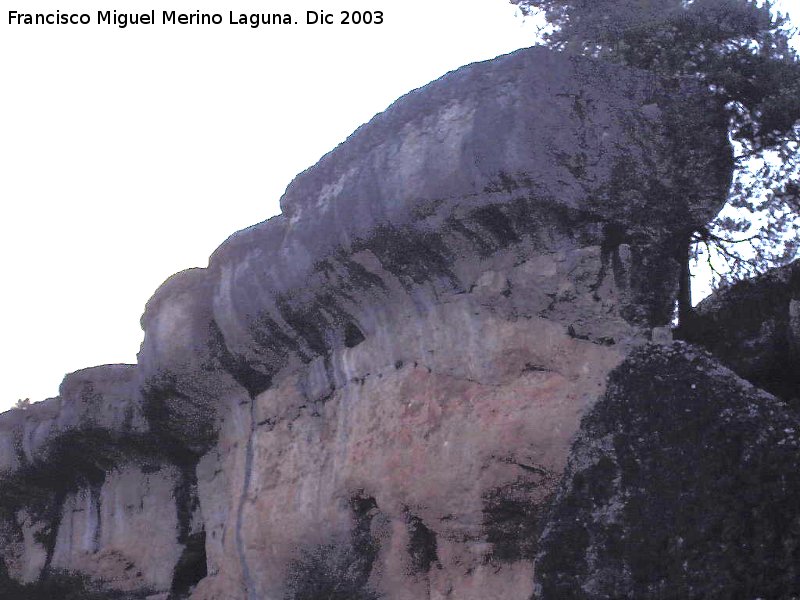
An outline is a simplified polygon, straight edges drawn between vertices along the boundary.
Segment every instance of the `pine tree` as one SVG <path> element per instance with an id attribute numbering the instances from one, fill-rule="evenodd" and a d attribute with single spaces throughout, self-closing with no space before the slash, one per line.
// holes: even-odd
<path id="1" fill-rule="evenodd" d="M 685 253 L 678 304 L 679 322 L 684 326 L 691 320 L 690 281 L 690 261 L 706 261 L 715 287 L 749 277 L 797 258 L 800 241 L 800 61 L 789 43 L 793 32 L 788 15 L 777 13 L 771 3 L 741 0 L 509 0 L 527 14 L 542 14 L 547 22 L 542 43 L 552 48 L 649 70 L 662 78 L 691 77 L 702 81 L 722 100 L 730 114 L 730 137 L 736 153 L 736 169 L 726 206 L 715 219 L 692 234 Z"/>

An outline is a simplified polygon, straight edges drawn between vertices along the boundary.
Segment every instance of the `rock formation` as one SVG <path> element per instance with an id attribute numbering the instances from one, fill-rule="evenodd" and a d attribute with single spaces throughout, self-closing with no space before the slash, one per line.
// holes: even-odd
<path id="1" fill-rule="evenodd" d="M 707 349 L 733 370 L 758 386 L 800 407 L 800 260 L 784 267 L 776 269 L 761 276 L 724 289 L 712 295 L 699 304 L 694 317 L 684 336 L 688 340 Z"/>
<path id="2" fill-rule="evenodd" d="M 800 491 L 800 415 L 786 404 L 735 375 L 707 355 L 678 342 L 672 346 L 649 346 L 637 351 L 613 372 L 605 394 L 585 418 L 570 458 L 570 463 L 541 540 L 536 572 L 538 595 L 543 598 L 793 598 L 800 589 L 800 511 L 796 502 Z"/>
<path id="3" fill-rule="evenodd" d="M 679 589 L 686 598 L 734 590 L 733 569 L 746 568 L 762 554 L 727 550 L 725 544 L 753 544 L 779 555 L 768 590 L 791 590 L 795 513 L 788 510 L 795 484 L 706 507 L 707 495 L 734 495 L 763 460 L 780 461 L 762 473 L 774 484 L 797 441 L 787 433 L 794 413 L 764 392 L 757 391 L 693 347 L 667 343 L 684 239 L 720 210 L 733 168 L 725 115 L 712 96 L 694 83 L 666 87 L 649 74 L 532 48 L 460 69 L 398 100 L 289 185 L 278 216 L 233 235 L 211 256 L 208 268 L 177 273 L 157 290 L 141 317 L 145 336 L 136 366 L 98 366 L 67 376 L 58 397 L 0 417 L 0 597 L 81 597 L 215 600 L 442 599 L 464 600 L 593 597 L 664 597 L 665 590 Z M 722 508 L 784 515 L 757 530 L 730 530 Z M 683 506 L 679 477 L 694 461 L 707 461 L 690 478 L 689 507 Z M 705 487 L 700 479 L 720 464 L 736 474 Z M 786 319 L 774 322 L 777 337 L 797 320 L 792 303 Z M 667 467 L 652 484 L 638 465 L 656 473 L 662 460 Z M 648 566 L 664 542 L 670 559 Z M 668 499 L 678 523 L 657 512 Z M 729 425 L 741 434 L 726 442 Z M 767 580 L 747 579 L 750 590 Z"/>

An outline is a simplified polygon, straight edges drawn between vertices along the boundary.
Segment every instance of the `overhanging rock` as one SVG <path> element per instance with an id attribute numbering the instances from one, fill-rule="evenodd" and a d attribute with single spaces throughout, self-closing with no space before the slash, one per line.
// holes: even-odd
<path id="1" fill-rule="evenodd" d="M 39 574 L 61 564 L 96 579 L 112 574 L 112 587 L 212 599 L 305 598 L 527 598 L 533 590 L 532 566 L 545 507 L 565 466 L 581 416 L 603 395 L 607 374 L 656 327 L 669 324 L 675 299 L 679 250 L 691 231 L 709 220 L 724 202 L 732 167 L 725 115 L 714 99 L 698 86 L 664 87 L 649 74 L 532 48 L 460 69 L 398 100 L 290 184 L 281 202 L 283 214 L 233 235 L 212 255 L 208 268 L 179 272 L 158 289 L 141 318 L 145 336 L 136 370 L 137 408 L 145 433 L 175 450 L 158 465 L 119 465 L 47 505 L 74 529 L 69 536 L 59 524 L 44 543 L 37 520 L 18 510 L 6 518 L 17 552 L 11 575 Z M 130 546 L 76 546 L 111 515 L 137 532 L 143 518 L 163 518 L 163 509 L 173 530 L 160 540 L 157 570 L 141 552 L 141 537 L 132 536 Z M 109 510 L 109 499 L 128 493 L 144 508 L 132 518 Z M 111 547 L 146 577 L 113 579 L 120 564 L 101 552 Z M 81 502 L 93 509 L 97 522 L 73 516 Z M 164 566 L 175 565 L 170 585 Z"/>

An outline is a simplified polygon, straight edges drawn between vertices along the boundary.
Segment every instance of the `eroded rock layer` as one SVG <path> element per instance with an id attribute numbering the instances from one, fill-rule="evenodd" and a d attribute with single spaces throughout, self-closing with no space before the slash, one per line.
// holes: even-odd
<path id="1" fill-rule="evenodd" d="M 530 49 L 458 70 L 402 98 L 291 183 L 281 203 L 284 214 L 233 235 L 212 256 L 208 268 L 179 272 L 158 289 L 141 318 L 145 336 L 137 367 L 103 367 L 79 394 L 66 383 L 59 398 L 0 418 L 0 463 L 4 485 L 0 548 L 5 572 L 16 582 L 36 582 L 61 569 L 120 593 L 225 600 L 347 598 L 452 599 L 529 598 L 534 591 L 533 563 L 550 501 L 559 484 L 581 418 L 605 392 L 607 374 L 672 318 L 681 244 L 719 209 L 729 184 L 731 163 L 724 113 L 700 87 L 664 88 L 648 74 Z M 52 487 L 42 475 L 67 456 L 55 448 L 78 448 L 88 459 L 58 470 L 61 483 Z M 23 498 L 32 490 L 41 491 L 35 510 Z M 114 374 L 119 384 L 99 384 Z"/>
<path id="2" fill-rule="evenodd" d="M 177 566 L 190 545 L 192 512 L 196 506 L 196 454 L 154 433 L 146 415 L 145 403 L 139 390 L 135 365 L 106 365 L 77 372 L 65 377 L 58 397 L 33 405 L 30 409 L 7 412 L 0 417 L 0 443 L 4 449 L 2 456 L 0 506 L 0 550 L 6 574 L 19 583 L 32 584 L 53 573 L 74 573 L 102 583 L 104 588 L 121 591 L 146 593 L 171 590 Z M 52 597 L 60 596 L 62 587 L 49 588 Z"/>

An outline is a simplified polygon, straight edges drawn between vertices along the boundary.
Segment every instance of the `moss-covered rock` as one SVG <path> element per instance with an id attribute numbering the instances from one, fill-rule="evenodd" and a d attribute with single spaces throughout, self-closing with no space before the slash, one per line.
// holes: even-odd
<path id="1" fill-rule="evenodd" d="M 701 598 L 793 598 L 800 593 L 800 414 L 779 400 L 747 383 L 705 354 L 681 342 L 670 346 L 649 346 L 635 353 L 612 373 L 606 395 L 583 420 L 580 436 L 574 446 L 568 470 L 541 542 L 536 567 L 537 585 L 541 599 L 588 598 L 684 599 Z"/>
<path id="2" fill-rule="evenodd" d="M 792 263 L 752 279 L 743 281 L 714 293 L 698 305 L 695 315 L 681 333 L 685 339 L 705 348 L 742 377 L 786 400 L 800 407 L 800 259 Z"/>

